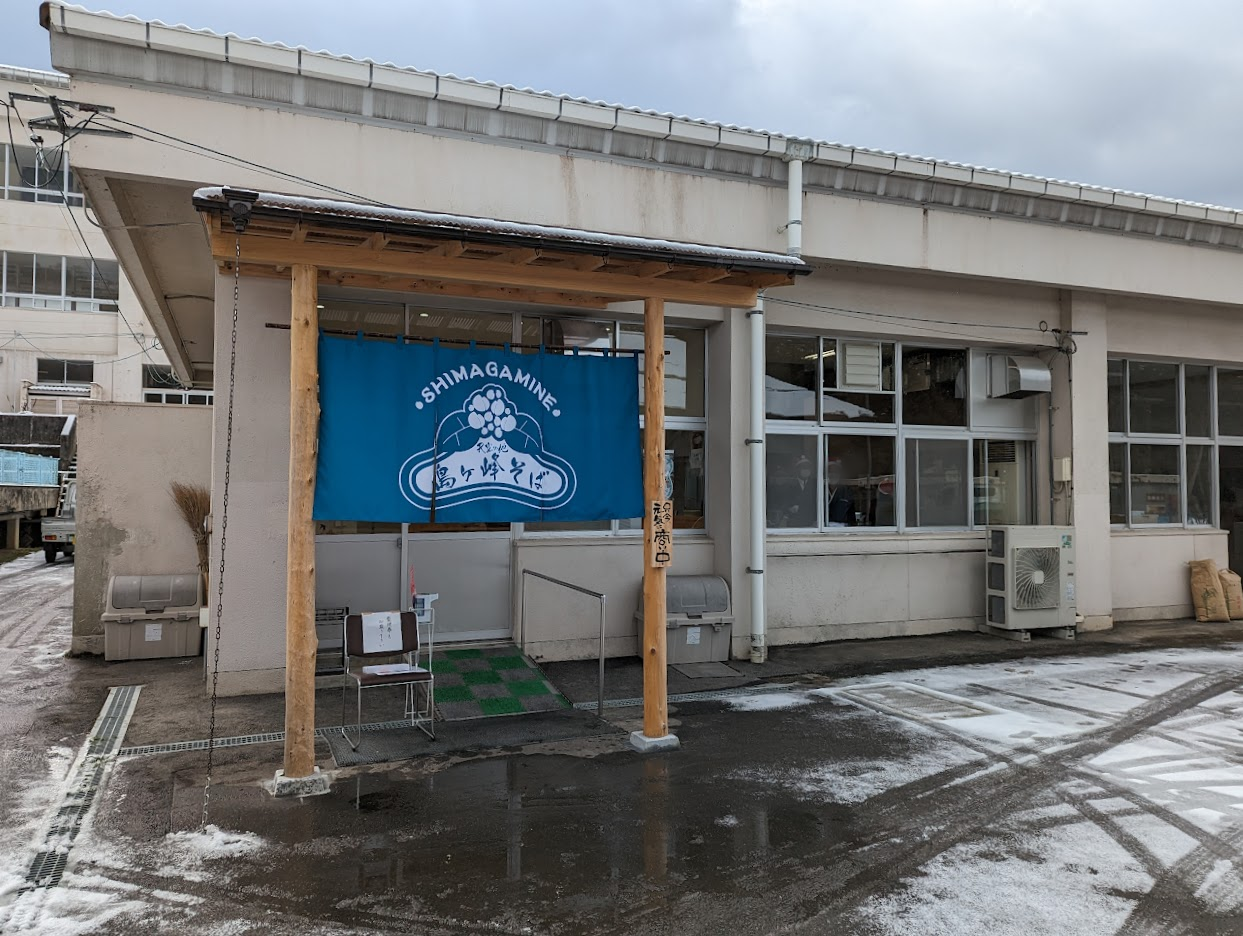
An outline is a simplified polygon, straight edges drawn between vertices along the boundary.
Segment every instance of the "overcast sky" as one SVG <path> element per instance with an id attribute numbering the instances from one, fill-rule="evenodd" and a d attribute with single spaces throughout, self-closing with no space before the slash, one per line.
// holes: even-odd
<path id="1" fill-rule="evenodd" d="M 1243 54 L 1243 3 L 1231 0 L 805 0 L 411 0 L 108 0 L 117 12 L 472 77 L 799 135 L 1243 208 Z M 36 0 L 2 0 L 6 13 L 0 35 L 0 63 L 49 68 L 48 36 L 38 25 Z"/>

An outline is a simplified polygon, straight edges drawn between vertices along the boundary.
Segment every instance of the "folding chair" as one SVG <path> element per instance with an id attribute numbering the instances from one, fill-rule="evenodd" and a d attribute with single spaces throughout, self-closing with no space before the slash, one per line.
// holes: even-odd
<path id="1" fill-rule="evenodd" d="M 364 615 L 352 613 L 345 618 L 344 667 L 346 676 L 355 681 L 357 696 L 357 740 L 351 740 L 347 731 L 345 717 L 349 679 L 343 681 L 341 732 L 354 751 L 362 739 L 362 690 L 381 687 L 404 687 L 406 691 L 405 716 L 410 718 L 411 726 L 418 727 L 434 741 L 434 677 L 431 671 L 433 646 L 433 625 L 420 625 L 415 612 L 400 612 L 400 648 L 384 649 L 377 652 L 367 652 L 364 642 Z M 368 666 L 364 661 L 387 657 L 391 658 L 399 654 L 404 662 Z M 422 651 L 421 626 L 426 630 L 426 666 L 417 665 Z M 351 668 L 351 656 L 363 662 L 357 669 Z M 420 689 L 423 703 L 419 705 Z"/>

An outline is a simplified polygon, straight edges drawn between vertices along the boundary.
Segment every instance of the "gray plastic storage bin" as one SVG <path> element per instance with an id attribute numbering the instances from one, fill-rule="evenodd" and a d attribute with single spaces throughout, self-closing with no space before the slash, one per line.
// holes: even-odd
<path id="1" fill-rule="evenodd" d="M 720 576 L 670 576 L 666 580 L 667 661 L 671 664 L 720 661 L 729 661 L 733 620 L 731 598 L 728 585 Z M 641 595 L 635 618 L 641 634 L 644 615 Z"/>
<path id="2" fill-rule="evenodd" d="M 198 573 L 186 574 L 112 576 L 109 581 L 106 610 L 102 617 L 105 636 L 105 659 L 110 661 L 197 656 L 200 652 L 202 637 L 199 610 L 203 603 L 202 578 Z"/>

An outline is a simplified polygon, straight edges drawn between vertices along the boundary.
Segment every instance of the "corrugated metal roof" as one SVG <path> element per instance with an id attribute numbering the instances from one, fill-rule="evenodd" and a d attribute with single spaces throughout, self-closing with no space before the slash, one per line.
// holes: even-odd
<path id="1" fill-rule="evenodd" d="M 35 84 L 46 87 L 69 88 L 70 80 L 68 76 L 55 72 L 23 68 L 18 66 L 0 65 L 0 80 L 12 81 L 28 84 Z"/>
<path id="2" fill-rule="evenodd" d="M 529 247 L 604 253 L 620 257 L 658 258 L 671 254 L 686 262 L 740 269 L 787 271 L 794 274 L 811 273 L 811 268 L 798 257 L 775 253 L 673 241 L 426 211 L 383 207 L 354 202 L 270 193 L 258 193 L 251 208 L 254 214 L 353 220 L 366 223 L 369 228 L 430 233 L 439 237 L 472 240 L 502 239 Z M 225 209 L 228 200 L 222 186 L 199 188 L 193 196 L 195 206 Z"/>
<path id="3" fill-rule="evenodd" d="M 90 11 L 82 6 L 52 2 L 46 4 L 46 28 L 126 44 L 307 76 L 601 128 L 738 151 L 781 156 L 792 146 L 810 147 L 813 162 L 958 183 L 1125 209 L 1228 224 L 1243 223 L 1243 213 L 1231 208 L 895 152 L 792 137 L 785 134 L 473 79 L 296 47 L 154 20 Z"/>

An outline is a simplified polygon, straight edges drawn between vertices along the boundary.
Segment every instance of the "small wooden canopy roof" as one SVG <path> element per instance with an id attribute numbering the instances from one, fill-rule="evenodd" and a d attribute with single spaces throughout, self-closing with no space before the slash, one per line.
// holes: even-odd
<path id="1" fill-rule="evenodd" d="M 316 266 L 320 284 L 601 308 L 618 301 L 658 298 L 672 302 L 744 308 L 755 305 L 758 289 L 788 284 L 811 269 L 801 259 L 787 255 L 331 200 L 212 187 L 196 190 L 192 201 L 206 223 L 214 260 L 231 272 L 240 238 L 242 274 L 287 277 L 294 263 Z"/>

